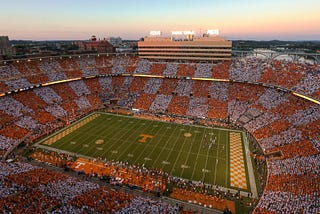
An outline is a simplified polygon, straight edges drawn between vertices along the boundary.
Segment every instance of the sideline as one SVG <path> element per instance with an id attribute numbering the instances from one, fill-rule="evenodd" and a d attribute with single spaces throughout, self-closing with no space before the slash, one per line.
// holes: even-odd
<path id="1" fill-rule="evenodd" d="M 253 168 L 252 161 L 250 156 L 249 143 L 248 139 L 245 133 L 243 131 L 244 141 L 245 155 L 247 163 L 248 175 L 249 176 L 250 188 L 252 193 L 252 197 L 257 199 L 258 197 L 257 189 L 256 184 Z"/>

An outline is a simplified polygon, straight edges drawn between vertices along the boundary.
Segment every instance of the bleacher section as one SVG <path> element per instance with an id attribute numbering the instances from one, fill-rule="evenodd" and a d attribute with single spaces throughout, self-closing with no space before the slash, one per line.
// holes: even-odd
<path id="1" fill-rule="evenodd" d="M 319 213 L 320 196 L 319 179 L 320 167 L 320 105 L 294 95 L 292 91 L 308 96 L 319 102 L 320 98 L 320 65 L 313 65 L 273 60 L 272 61 L 250 58 L 234 58 L 230 65 L 226 63 L 214 64 L 192 64 L 172 62 L 154 62 L 130 56 L 101 56 L 90 56 L 22 60 L 8 63 L 0 67 L 0 118 L 0 151 L 1 155 L 27 136 L 32 141 L 44 136 L 91 111 L 114 105 L 113 100 L 123 107 L 134 108 L 153 113 L 163 113 L 208 120 L 230 122 L 242 127 L 254 136 L 265 154 L 280 152 L 280 157 L 267 157 L 268 175 L 268 182 L 254 213 L 298 212 L 307 213 Z M 85 206 L 87 211 L 98 211 L 106 207 L 111 211 L 117 211 L 131 206 L 133 196 L 124 193 L 118 194 L 107 188 L 91 183 L 76 180 L 67 176 L 19 162 L 8 163 L 0 163 L 0 213 L 8 209 L 14 212 L 18 210 L 22 212 L 43 212 L 51 208 L 57 209 L 63 212 L 76 210 L 82 212 Z M 109 198 L 104 205 L 97 205 L 93 198 L 102 199 Z M 61 81 L 75 78 L 75 81 L 45 85 L 44 83 Z M 137 76 L 140 74 L 158 75 L 162 78 Z M 30 178 L 30 183 L 27 179 L 21 180 L 21 176 Z M 25 205 L 30 201 L 34 201 L 31 206 Z M 215 78 L 203 80 L 194 78 Z M 167 207 L 168 210 L 177 208 Z"/>

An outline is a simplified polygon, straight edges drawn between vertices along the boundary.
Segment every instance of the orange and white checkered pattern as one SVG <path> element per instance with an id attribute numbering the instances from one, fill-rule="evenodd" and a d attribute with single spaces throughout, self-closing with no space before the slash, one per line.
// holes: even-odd
<path id="1" fill-rule="evenodd" d="M 91 121 L 100 116 L 100 114 L 94 114 L 75 124 L 61 132 L 57 134 L 46 140 L 43 144 L 48 145 L 50 145 L 61 139 L 67 135 Z"/>
<path id="2" fill-rule="evenodd" d="M 241 137 L 240 133 L 236 132 L 230 132 L 229 137 L 230 135 L 230 186 L 243 189 L 247 189 L 247 187 L 245 169 L 244 159 L 242 145 Z"/>

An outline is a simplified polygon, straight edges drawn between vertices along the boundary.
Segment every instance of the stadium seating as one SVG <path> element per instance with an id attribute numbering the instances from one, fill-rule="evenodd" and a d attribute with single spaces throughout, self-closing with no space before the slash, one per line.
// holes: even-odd
<path id="1" fill-rule="evenodd" d="M 255 137 L 265 154 L 280 152 L 280 157 L 267 157 L 268 175 L 268 182 L 254 213 L 268 212 L 273 213 L 283 212 L 292 213 L 296 212 L 311 213 L 319 212 L 320 135 L 320 106 L 302 98 L 293 95 L 290 90 L 309 96 L 320 101 L 320 66 L 301 63 L 251 58 L 234 58 L 231 63 L 210 64 L 165 62 L 152 62 L 131 56 L 105 56 L 101 55 L 61 58 L 22 60 L 0 67 L 0 91 L 5 92 L 23 89 L 39 84 L 81 77 L 80 80 L 38 87 L 0 97 L 0 147 L 1 155 L 26 137 L 33 140 L 46 135 L 60 127 L 67 125 L 69 121 L 95 110 L 101 109 L 107 100 L 114 99 L 127 108 L 133 107 L 147 112 L 171 114 L 216 120 L 226 120 L 228 116 L 231 122 L 241 126 Z M 115 211 L 140 209 L 141 205 L 134 196 L 123 193 L 119 194 L 110 189 L 88 182 L 83 181 L 25 163 L 16 162 L 10 163 L 0 163 L 0 212 L 10 211 L 27 213 L 42 212 L 51 209 L 63 212 L 82 211 L 99 211 L 104 210 Z M 120 74 L 151 74 L 169 76 L 171 78 L 149 78 L 124 76 Z M 233 80 L 229 82 L 195 80 L 179 77 L 200 77 Z M 83 78 L 99 74 L 113 74 L 114 76 L 99 76 L 89 79 Z M 164 210 L 176 210 L 177 208 L 161 204 Z M 106 200 L 104 204 L 97 201 Z M 31 179 L 20 179 L 26 177 Z"/>

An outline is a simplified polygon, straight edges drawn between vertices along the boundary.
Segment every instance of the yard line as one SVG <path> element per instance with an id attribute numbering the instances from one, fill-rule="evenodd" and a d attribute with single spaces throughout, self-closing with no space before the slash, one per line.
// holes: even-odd
<path id="1" fill-rule="evenodd" d="M 184 165 L 186 165 L 191 153 L 192 153 L 191 150 L 195 141 L 194 142 L 196 134 L 195 133 L 190 144 L 190 146 L 187 157 L 184 163 Z M 180 175 L 180 177 L 183 175 L 184 169 L 183 167 Z"/>
<path id="2" fill-rule="evenodd" d="M 45 144 L 48 141 L 52 142 L 52 139 L 54 142 L 59 140 L 65 137 L 66 136 L 79 128 L 80 128 L 88 123 L 93 120 L 100 116 L 99 114 L 90 114 L 77 122 L 69 125 L 62 129 L 52 136 L 52 135 L 41 142 Z"/>
<path id="3" fill-rule="evenodd" d="M 145 145 L 144 150 L 143 148 L 143 152 L 142 150 L 141 152 L 137 159 L 139 159 L 141 155 L 146 154 L 144 152 L 147 148 L 151 148 L 150 147 L 149 145 Z M 160 130 L 160 127 L 154 135 L 155 136 L 158 134 L 161 129 Z M 154 149 L 155 149 L 157 144 L 159 144 L 160 141 L 158 141 L 156 145 L 154 145 L 154 147 L 152 151 L 154 151 Z M 151 123 L 149 124 L 153 126 L 155 124 Z M 144 163 L 144 165 L 146 161 L 145 159 Z M 151 151 L 150 154 L 152 153 Z M 152 165 L 153 167 L 153 164 Z"/>
<path id="4" fill-rule="evenodd" d="M 175 160 L 174 164 L 170 172 L 170 174 L 172 174 L 172 170 L 176 169 L 175 168 L 176 163 L 180 156 L 182 151 L 182 149 L 180 149 L 178 155 Z M 184 138 L 183 143 L 184 144 L 185 144 L 186 138 Z M 190 126 L 188 132 L 190 132 L 191 127 Z M 178 141 L 176 141 L 175 146 L 177 142 Z M 170 153 L 171 155 L 171 152 Z"/>
<path id="5" fill-rule="evenodd" d="M 136 128 L 136 126 L 135 126 L 131 129 L 127 129 L 129 130 L 125 133 L 130 132 L 132 133 L 125 139 L 129 139 L 131 142 L 131 136 L 135 135 L 137 133 L 134 131 Z M 126 153 L 127 153 L 128 149 L 132 149 L 131 146 L 127 146 L 118 157 L 120 157 Z M 147 130 L 151 124 L 150 122 L 149 126 L 144 126 L 143 131 Z M 135 151 L 138 147 L 138 146 L 131 152 L 134 153 Z M 126 140 L 122 140 L 122 142 L 126 142 Z M 119 148 L 122 146 L 120 144 L 119 147 L 116 148 Z M 135 163 L 137 159 L 135 159 L 134 162 Z M 127 161 L 127 157 L 128 158 L 127 156 L 125 161 Z M 137 119 L 133 118 L 135 119 L 133 120 L 139 120 Z M 139 125 L 141 125 L 140 123 Z"/>
<path id="6" fill-rule="evenodd" d="M 101 151 L 96 149 L 96 145 L 97 146 L 93 140 L 94 139 L 96 139 L 98 137 L 104 138 L 109 135 L 105 135 L 103 131 L 104 129 L 105 131 L 106 127 L 105 125 L 102 125 L 98 126 L 94 126 L 95 130 L 94 128 L 92 135 L 88 130 L 88 133 L 86 133 L 87 136 L 84 141 L 87 142 L 89 143 L 87 144 L 94 144 L 94 147 L 86 152 L 90 154 L 91 157 L 97 158 L 96 153 L 98 153 L 100 154 L 99 157 L 102 158 L 104 157 L 105 152 L 100 153 L 102 152 Z M 103 147 L 104 149 L 107 148 L 102 145 L 98 146 L 101 147 Z M 108 130 L 110 128 L 108 124 L 107 126 Z M 113 138 L 111 137 L 107 139 L 109 140 Z M 90 152 L 93 151 L 92 153 Z"/>
<path id="7" fill-rule="evenodd" d="M 88 115 L 78 121 L 67 126 L 62 128 L 61 129 L 46 137 L 42 140 L 37 143 L 37 144 L 41 144 L 47 141 L 52 138 L 56 139 L 56 136 L 60 134 L 69 129 L 76 130 L 74 129 L 77 124 L 80 123 L 85 120 L 91 116 L 95 115 L 97 113 L 92 113 Z"/>
<path id="8" fill-rule="evenodd" d="M 218 144 L 217 148 L 216 163 L 214 171 L 214 184 L 216 184 L 216 177 L 218 164 L 219 158 L 218 154 L 219 152 L 220 138 L 220 134 L 221 134 L 219 129 L 218 133 L 218 137 L 217 140 Z"/>
<path id="9" fill-rule="evenodd" d="M 166 158 L 165 161 L 168 161 L 168 159 L 170 156 L 172 152 L 173 151 L 175 151 L 173 149 L 177 143 L 179 138 L 176 138 L 176 139 L 172 148 L 170 149 Z M 182 127 L 178 126 L 175 126 L 175 128 L 173 132 L 172 131 L 172 135 L 174 133 L 176 133 L 176 129 L 180 129 Z M 171 174 L 171 173 L 174 168 L 173 166 L 172 166 L 170 174 Z M 170 139 L 169 140 L 170 142 Z"/>
<path id="10" fill-rule="evenodd" d="M 170 141 L 171 137 L 175 132 L 175 131 L 176 130 L 172 131 L 169 138 L 166 142 L 164 146 L 162 147 L 161 151 L 158 155 L 156 159 L 157 162 L 158 160 L 161 156 L 162 152 L 166 150 L 167 146 L 167 145 Z"/>
<path id="11" fill-rule="evenodd" d="M 203 169 L 207 169 L 207 165 L 209 154 L 210 149 L 208 147 L 207 152 L 205 166 L 205 168 Z M 203 170 L 202 181 L 204 182 L 206 172 L 205 171 L 205 170 Z"/>
<path id="12" fill-rule="evenodd" d="M 87 135 L 82 132 L 77 133 L 79 134 L 73 134 L 76 135 L 72 138 L 77 139 L 77 144 L 74 146 L 73 144 L 74 149 L 72 150 L 76 150 L 78 154 L 79 153 L 81 154 L 83 149 L 86 150 L 87 150 L 87 148 L 82 146 L 86 143 L 83 142 L 88 142 L 89 145 L 91 141 L 87 139 L 89 139 L 92 137 Z M 92 130 L 95 133 L 97 133 L 105 127 L 101 127 L 97 129 L 96 126 L 93 125 L 93 123 L 92 123 L 85 124 L 89 126 L 88 129 L 88 130 Z M 69 145 L 68 142 L 65 142 L 66 145 Z M 70 150 L 69 146 L 67 146 L 67 149 Z M 95 138 L 98 135 L 94 135 Z M 81 138 L 79 137 L 80 135 L 81 137 Z"/>
<path id="13" fill-rule="evenodd" d="M 139 160 L 142 155 L 146 155 L 143 153 L 145 152 L 140 151 L 140 153 L 138 157 L 134 160 L 134 164 L 136 164 L 137 160 Z M 148 130 L 149 130 L 149 127 L 154 125 L 155 120 L 154 122 L 152 119 L 150 124 L 149 122 L 148 128 L 144 128 Z M 144 145 L 143 151 L 148 147 L 148 145 Z M 137 149 L 139 147 L 136 147 L 133 152 L 134 153 Z M 144 163 L 147 161 L 142 162 Z M 140 164 L 142 164 L 141 162 Z"/>
<path id="14" fill-rule="evenodd" d="M 118 117 L 113 116 L 112 120 L 109 122 L 112 122 L 105 131 L 101 133 L 103 136 L 107 136 L 103 133 L 111 133 L 113 132 L 109 130 L 117 130 L 117 132 L 116 133 L 111 135 L 108 139 L 108 141 L 112 141 L 111 145 L 109 147 L 105 148 L 105 151 L 100 155 L 105 157 L 109 152 L 113 150 L 118 150 L 117 143 L 113 143 L 119 141 L 119 139 L 118 135 L 122 134 L 121 135 L 121 136 L 124 135 L 129 132 L 127 129 L 120 129 L 118 128 L 123 126 L 123 123 L 116 123 L 111 121 L 115 120 L 118 121 Z M 116 124 L 118 125 L 115 125 Z"/>
<path id="15" fill-rule="evenodd" d="M 82 153 L 82 149 L 87 150 L 87 148 L 83 147 L 84 142 L 87 142 L 88 146 L 89 145 L 96 142 L 93 142 L 93 138 L 94 139 L 101 135 L 101 131 L 107 127 L 103 126 L 97 126 L 91 123 L 90 125 L 93 128 L 92 133 L 87 130 L 88 132 L 84 134 L 85 133 L 79 133 L 80 136 L 87 136 L 84 138 L 85 137 L 81 137 L 81 141 L 79 146 L 83 146 L 79 148 L 81 149 L 77 151 L 80 153 Z M 95 157 L 95 153 L 97 152 L 95 148 L 97 147 L 93 147 L 93 148 L 87 151 L 84 152 L 89 153 L 93 150 L 95 150 L 95 152 L 89 156 L 94 157 Z M 78 138 L 78 135 L 75 136 Z"/>
<path id="16" fill-rule="evenodd" d="M 206 130 L 204 130 L 200 144 L 201 144 L 199 147 L 196 158 L 195 163 L 192 174 L 191 179 L 193 180 L 194 173 L 197 165 L 197 162 L 200 152 L 203 142 L 204 137 L 206 134 Z"/>
<path id="17" fill-rule="evenodd" d="M 120 135 L 118 134 L 123 132 L 119 131 L 117 132 L 119 133 L 113 134 L 112 130 L 114 129 L 119 130 L 119 128 L 117 128 L 121 125 L 114 125 L 117 123 L 113 123 L 113 126 L 115 126 L 115 128 L 113 127 L 107 127 L 111 130 L 108 129 L 111 134 L 107 141 L 114 141 L 118 140 L 118 137 L 116 136 Z M 100 126 L 102 127 L 98 129 L 93 132 L 98 134 L 93 135 L 87 134 L 88 136 L 95 137 L 98 135 L 103 135 L 104 138 L 108 136 L 108 134 L 103 134 L 106 133 L 101 131 L 106 128 L 105 126 Z M 103 157 L 105 157 L 105 154 L 111 151 L 115 145 L 113 142 L 108 148 L 104 147 L 104 152 L 100 154 Z M 101 152 L 99 151 L 95 151 L 91 156 L 96 157 L 94 156 L 97 152 Z M 118 119 L 114 116 L 110 116 L 112 117 L 111 122 L 112 120 L 113 119 Z M 93 150 L 92 148 L 89 152 L 92 150 Z M 95 146 L 94 148 L 96 148 Z"/>
<path id="18" fill-rule="evenodd" d="M 158 149 L 159 147 L 156 146 L 163 141 L 160 139 L 164 138 L 160 135 L 159 141 L 158 141 L 156 145 L 154 145 L 154 147 L 150 153 L 151 155 L 157 147 Z M 154 164 L 157 163 L 159 155 L 155 161 L 154 159 L 151 167 L 154 168 Z M 157 134 L 162 128 L 163 127 L 164 127 L 163 125 L 168 125 L 166 124 L 162 124 L 162 126 L 160 129 L 159 127 Z M 166 130 L 162 133 L 167 133 L 168 129 L 164 129 Z M 163 134 L 163 136 L 166 136 L 166 134 Z M 162 149 L 164 148 L 162 147 L 160 148 Z"/>

